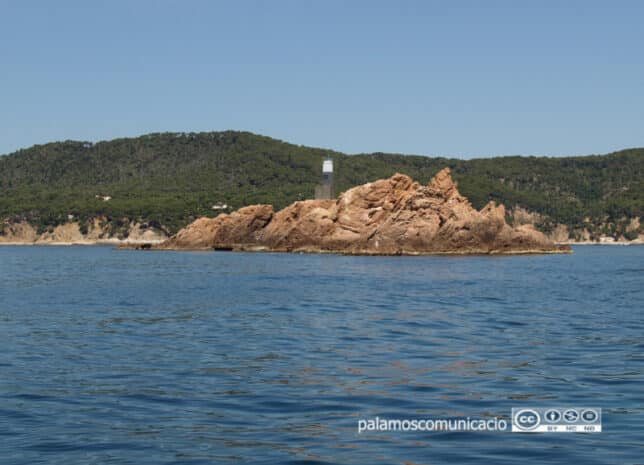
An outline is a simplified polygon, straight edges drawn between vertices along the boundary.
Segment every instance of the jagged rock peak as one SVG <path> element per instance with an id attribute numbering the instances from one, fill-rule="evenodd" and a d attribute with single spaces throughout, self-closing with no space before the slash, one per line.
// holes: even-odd
<path id="1" fill-rule="evenodd" d="M 450 168 L 446 167 L 441 170 L 432 178 L 428 184 L 428 188 L 434 193 L 447 199 L 455 195 L 460 196 L 457 183 L 452 178 Z"/>

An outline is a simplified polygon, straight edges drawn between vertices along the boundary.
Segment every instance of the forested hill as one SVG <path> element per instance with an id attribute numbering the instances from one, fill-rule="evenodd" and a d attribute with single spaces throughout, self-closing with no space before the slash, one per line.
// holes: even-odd
<path id="1" fill-rule="evenodd" d="M 606 155 L 556 158 L 518 156 L 468 160 L 377 153 L 353 155 L 295 145 L 245 132 L 226 131 L 206 133 L 162 133 L 95 143 L 68 141 L 35 146 L 0 158 L 0 219 L 26 219 L 42 229 L 67 221 L 70 214 L 82 221 L 101 215 L 117 221 L 126 216 L 160 224 L 174 232 L 197 216 L 218 214 L 211 207 L 216 204 L 228 204 L 232 209 L 255 203 L 270 203 L 279 208 L 299 199 L 312 198 L 315 185 L 320 181 L 321 161 L 326 154 L 334 157 L 337 191 L 402 172 L 425 184 L 441 167 L 450 166 L 463 194 L 479 209 L 489 200 L 496 200 L 511 208 L 517 205 L 541 215 L 538 226 L 547 231 L 556 223 L 567 224 L 571 230 L 586 229 L 595 234 L 622 235 L 630 218 L 644 217 L 644 149 L 630 149 Z"/>

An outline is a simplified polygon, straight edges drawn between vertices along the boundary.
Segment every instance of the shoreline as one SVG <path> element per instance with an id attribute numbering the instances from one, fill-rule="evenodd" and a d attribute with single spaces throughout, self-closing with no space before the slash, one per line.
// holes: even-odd
<path id="1" fill-rule="evenodd" d="M 607 242 L 594 242 L 590 241 L 570 242 L 555 242 L 555 244 L 560 245 L 567 245 L 571 246 L 575 245 L 584 246 L 588 245 L 607 246 L 627 246 L 644 245 L 644 242 L 637 240 L 636 241 L 622 242 L 623 241 Z"/>
<path id="2" fill-rule="evenodd" d="M 165 240 L 134 240 L 104 239 L 94 241 L 90 240 L 84 241 L 14 241 L 0 242 L 0 246 L 94 246 L 99 245 L 103 246 L 108 245 L 117 246 L 132 245 L 132 246 L 148 244 L 154 244 L 154 245 L 162 243 Z"/>
<path id="3" fill-rule="evenodd" d="M 100 240 L 68 241 L 0 241 L 0 246 L 96 246 L 98 245 L 103 246 L 110 245 L 119 247 L 126 249 L 133 247 L 147 245 L 154 246 L 162 243 L 166 240 L 130 240 L 108 239 L 102 239 Z M 581 241 L 579 242 L 556 242 L 556 246 L 633 246 L 644 245 L 644 241 L 637 241 L 623 242 L 619 241 L 611 242 L 603 242 Z M 157 250 L 191 250 L 189 249 L 178 248 L 174 249 L 170 248 L 168 249 L 154 249 Z M 467 254 L 467 252 L 446 252 L 449 254 Z M 192 250 L 213 250 L 209 248 L 196 248 Z M 414 255 L 414 253 L 403 253 L 403 255 Z M 245 251 L 260 251 L 258 250 L 242 250 Z M 363 255 L 374 255 L 372 254 L 360 254 Z M 535 253 L 533 252 L 522 252 L 525 253 Z M 326 252 L 316 252 L 320 254 Z M 447 254 L 443 252 L 437 254 Z M 304 251 L 295 251 L 299 253 Z"/>
<path id="4" fill-rule="evenodd" d="M 490 251 L 459 251 L 455 250 L 449 251 L 417 252 L 419 251 L 402 250 L 396 253 L 381 253 L 364 250 L 349 251 L 303 248 L 291 250 L 283 249 L 273 249 L 266 247 L 241 246 L 230 249 L 220 250 L 213 248 L 157 248 L 153 246 L 163 243 L 164 240 L 146 241 L 97 240 L 99 241 L 59 241 L 37 242 L 0 242 L 0 246 L 49 246 L 53 247 L 86 246 L 114 246 L 116 250 L 159 251 L 180 252 L 184 251 L 189 252 L 221 252 L 280 253 L 303 254 L 324 254 L 354 256 L 477 256 L 500 256 L 523 255 L 556 254 L 569 254 L 573 251 L 565 249 L 565 244 L 557 244 L 558 248 L 554 250 L 526 249 L 511 251 L 494 250 Z"/>

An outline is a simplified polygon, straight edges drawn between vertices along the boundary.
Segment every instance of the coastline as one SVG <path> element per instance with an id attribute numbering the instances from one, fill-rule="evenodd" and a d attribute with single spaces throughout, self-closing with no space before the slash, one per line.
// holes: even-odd
<path id="1" fill-rule="evenodd" d="M 576 242 L 572 241 L 566 242 L 555 242 L 555 244 L 560 245 L 567 245 L 571 246 L 576 245 L 584 246 L 588 245 L 609 246 L 629 246 L 644 245 L 644 241 L 637 240 L 633 241 L 614 241 L 610 242 L 606 241 L 607 242 L 600 241 L 596 242 L 590 241 L 582 241 Z"/>
<path id="2" fill-rule="evenodd" d="M 228 248 L 205 247 L 179 248 L 156 248 L 148 244 L 122 244 L 117 247 L 121 250 L 139 250 L 159 252 L 216 252 L 239 253 L 264 253 L 287 254 L 328 255 L 361 256 L 386 256 L 390 257 L 401 256 L 409 257 L 420 256 L 502 256 L 556 254 L 569 254 L 573 253 L 572 249 L 565 245 L 560 245 L 555 249 L 551 250 L 533 249 L 501 250 L 445 250 L 427 251 L 401 250 L 391 253 L 374 251 L 369 249 L 345 250 L 326 249 L 307 247 L 289 249 L 250 245 L 238 245 Z"/>
<path id="3" fill-rule="evenodd" d="M 4 242 L 0 241 L 0 246 L 95 246 L 100 245 L 125 246 L 129 245 L 134 246 L 140 246 L 146 244 L 156 245 L 164 241 L 162 240 L 130 240 L 108 239 L 102 239 L 100 240 L 66 241 L 8 241 Z"/>
<path id="4" fill-rule="evenodd" d="M 358 250 L 350 251 L 319 249 L 306 247 L 292 250 L 284 249 L 274 249 L 266 247 L 248 246 L 241 245 L 232 249 L 220 250 L 213 248 L 151 248 L 156 245 L 161 244 L 164 240 L 146 241 L 132 241 L 113 239 L 86 241 L 46 241 L 0 242 L 0 246 L 58 246 L 62 247 L 73 246 L 113 246 L 120 250 L 143 250 L 166 251 L 177 251 L 222 252 L 284 253 L 307 254 L 332 254 L 354 256 L 463 256 L 472 255 L 499 256 L 522 255 L 553 254 L 569 254 L 573 252 L 565 248 L 566 244 L 558 244 L 558 249 L 546 251 L 537 249 L 526 249 L 510 251 L 494 250 L 490 251 L 476 250 L 419 252 L 421 251 L 404 250 L 394 253 L 382 253 L 366 250 Z"/>
<path id="5" fill-rule="evenodd" d="M 99 240 L 61 241 L 0 241 L 0 246 L 78 246 L 111 245 L 123 248 L 136 248 L 140 246 L 150 245 L 151 246 L 160 244 L 167 239 L 140 240 L 100 239 Z M 554 242 L 558 246 L 631 246 L 644 245 L 644 241 L 637 240 L 633 241 L 603 241 L 599 242 L 587 241 L 572 241 Z M 245 247 L 238 250 L 241 251 L 264 251 L 279 252 L 279 250 L 267 250 L 260 248 Z M 331 251 L 318 251 L 296 250 L 293 252 L 312 253 L 339 253 Z M 459 255 L 461 252 L 439 252 L 434 255 L 442 254 Z M 418 255 L 419 253 L 404 252 L 400 255 Z M 192 250 L 213 250 L 210 248 L 197 248 Z M 535 252 L 527 251 L 522 254 L 529 254 Z M 371 254 L 363 253 L 362 255 L 375 255 Z M 176 249 L 179 250 L 187 250 L 185 249 Z"/>

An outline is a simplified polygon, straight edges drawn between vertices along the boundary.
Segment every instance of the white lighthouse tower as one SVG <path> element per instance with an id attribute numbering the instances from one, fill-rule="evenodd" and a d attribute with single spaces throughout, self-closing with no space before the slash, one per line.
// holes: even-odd
<path id="1" fill-rule="evenodd" d="M 322 184 L 316 187 L 315 192 L 315 199 L 333 199 L 335 196 L 333 180 L 333 159 L 328 155 L 324 160 L 322 166 Z"/>

